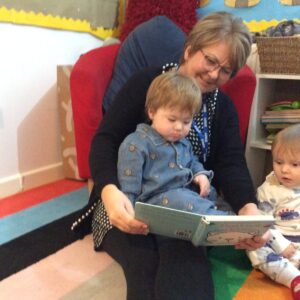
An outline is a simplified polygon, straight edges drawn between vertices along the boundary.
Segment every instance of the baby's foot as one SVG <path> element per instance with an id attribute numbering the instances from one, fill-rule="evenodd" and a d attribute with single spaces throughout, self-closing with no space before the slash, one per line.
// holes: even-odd
<path id="1" fill-rule="evenodd" d="M 291 284 L 291 288 L 292 294 L 294 300 L 300 300 L 300 275 L 293 279 L 293 280 Z"/>

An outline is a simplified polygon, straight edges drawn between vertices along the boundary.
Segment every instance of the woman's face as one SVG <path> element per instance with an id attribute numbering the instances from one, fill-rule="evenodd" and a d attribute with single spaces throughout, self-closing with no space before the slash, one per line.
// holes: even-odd
<path id="1" fill-rule="evenodd" d="M 189 47 L 185 50 L 184 55 L 185 62 L 180 66 L 179 71 L 181 73 L 195 78 L 203 94 L 214 90 L 222 85 L 229 80 L 232 73 L 232 69 L 229 62 L 230 49 L 228 45 L 224 42 L 220 42 L 203 48 L 190 56 L 189 51 Z"/>

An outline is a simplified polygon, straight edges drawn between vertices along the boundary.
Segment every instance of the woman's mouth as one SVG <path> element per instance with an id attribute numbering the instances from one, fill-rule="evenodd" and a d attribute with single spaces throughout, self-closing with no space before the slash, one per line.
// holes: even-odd
<path id="1" fill-rule="evenodd" d="M 208 80 L 205 80 L 202 76 L 198 76 L 199 80 L 198 78 L 199 85 L 201 89 L 202 92 L 209 92 L 215 89 L 216 87 L 216 86 L 215 82 L 212 82 Z"/>

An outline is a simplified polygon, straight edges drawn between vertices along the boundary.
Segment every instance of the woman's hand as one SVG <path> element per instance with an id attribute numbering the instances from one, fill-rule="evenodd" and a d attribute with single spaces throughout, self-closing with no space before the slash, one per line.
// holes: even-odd
<path id="1" fill-rule="evenodd" d="M 103 188 L 101 195 L 102 200 L 107 213 L 111 224 L 121 230 L 127 233 L 136 234 L 143 234 L 145 235 L 149 233 L 148 226 L 144 223 L 135 219 L 134 216 L 134 210 L 132 205 L 130 201 L 125 194 L 118 189 L 115 185 L 109 184 Z"/>
<path id="2" fill-rule="evenodd" d="M 264 235 L 260 236 L 255 236 L 252 238 L 246 239 L 242 241 L 235 245 L 235 249 L 254 250 L 264 246 L 268 240 L 270 236 L 270 234 L 268 230 Z"/>
<path id="3" fill-rule="evenodd" d="M 252 238 L 246 239 L 242 241 L 235 245 L 235 248 L 238 249 L 255 250 L 265 245 L 265 244 L 268 240 L 270 236 L 270 232 L 266 232 L 263 236 L 255 236 Z M 252 203 L 248 203 L 243 207 L 239 210 L 238 215 L 259 215 L 260 213 L 258 209 L 256 204 Z"/>
<path id="4" fill-rule="evenodd" d="M 259 215 L 261 214 L 257 207 L 257 205 L 253 203 L 248 203 L 240 209 L 238 213 L 238 215 Z"/>

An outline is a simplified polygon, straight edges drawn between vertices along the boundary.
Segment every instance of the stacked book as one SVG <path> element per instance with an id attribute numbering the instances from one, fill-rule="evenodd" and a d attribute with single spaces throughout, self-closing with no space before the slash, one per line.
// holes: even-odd
<path id="1" fill-rule="evenodd" d="M 261 121 L 268 133 L 266 140 L 266 142 L 270 144 L 272 143 L 277 132 L 287 127 L 296 123 L 300 123 L 300 101 L 295 101 L 288 100 L 284 101 L 279 101 L 274 103 L 270 106 L 267 109 L 261 117 Z"/>

